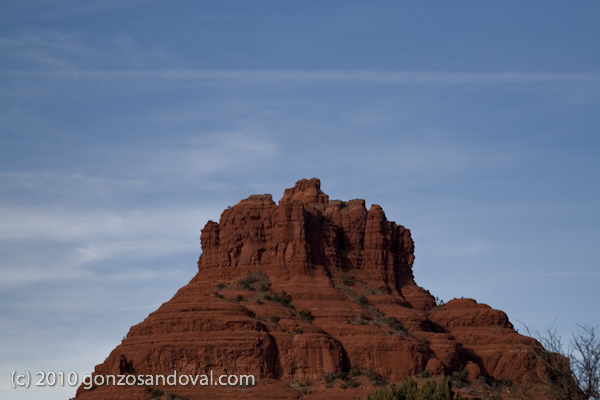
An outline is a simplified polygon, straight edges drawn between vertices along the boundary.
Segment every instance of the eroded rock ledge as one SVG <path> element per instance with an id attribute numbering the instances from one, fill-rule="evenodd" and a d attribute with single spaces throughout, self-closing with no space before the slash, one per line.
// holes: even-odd
<path id="1" fill-rule="evenodd" d="M 433 374 L 445 374 L 465 368 L 473 378 L 511 379 L 514 383 L 539 381 L 535 364 L 528 350 L 532 339 L 517 334 L 504 313 L 469 299 L 457 299 L 436 307 L 434 297 L 416 284 L 413 277 L 414 246 L 409 229 L 388 220 L 380 206 L 374 204 L 367 211 L 364 200 L 331 200 L 321 189 L 319 179 L 303 179 L 286 191 L 277 205 L 270 195 L 253 195 L 223 212 L 218 223 L 209 220 L 201 234 L 202 253 L 199 259 L 197 275 L 171 299 L 141 323 L 132 327 L 123 342 L 94 370 L 96 374 L 118 374 L 124 358 L 132 374 L 204 374 L 211 370 L 218 374 L 254 374 L 259 384 L 252 388 L 196 387 L 191 386 L 146 388 L 102 386 L 90 391 L 79 387 L 77 399 L 150 399 L 151 389 L 176 393 L 189 399 L 220 398 L 348 398 L 349 393 L 332 384 L 327 377 L 356 368 L 395 382 L 428 369 Z M 373 390 L 366 379 L 355 391 L 357 396 L 364 396 Z M 303 395 L 294 382 L 313 382 L 310 393 Z"/>

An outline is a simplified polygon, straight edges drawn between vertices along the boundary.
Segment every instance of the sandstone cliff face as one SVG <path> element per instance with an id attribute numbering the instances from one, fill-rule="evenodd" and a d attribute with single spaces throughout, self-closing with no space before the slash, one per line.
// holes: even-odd
<path id="1" fill-rule="evenodd" d="M 412 269 L 414 245 L 408 229 L 387 220 L 382 208 L 374 204 L 367 212 L 364 200 L 338 201 L 329 201 L 328 196 L 321 192 L 319 179 L 300 180 L 294 188 L 286 190 L 278 206 L 272 200 L 270 195 L 252 196 L 224 212 L 219 223 L 209 222 L 202 231 L 201 239 L 203 252 L 199 262 L 199 278 L 222 279 L 243 275 L 249 270 L 262 270 L 274 279 L 289 279 L 320 275 L 333 280 L 343 273 L 351 271 L 355 279 L 362 279 L 375 289 L 399 296 L 403 303 L 424 310 L 432 308 L 435 304 L 433 297 L 414 284 Z"/>
<path id="2" fill-rule="evenodd" d="M 141 323 L 131 328 L 126 338 L 94 372 L 101 375 L 118 374 L 126 361 L 128 374 L 206 374 L 212 370 L 220 374 L 254 374 L 258 384 L 251 388 L 179 386 L 127 387 L 101 386 L 91 390 L 79 387 L 77 399 L 149 399 L 163 392 L 173 392 L 190 399 L 211 398 L 363 398 L 374 389 L 365 377 L 358 378 L 359 388 L 344 390 L 339 388 L 341 381 L 332 381 L 332 375 L 356 369 L 396 382 L 427 369 L 433 373 L 441 374 L 466 368 L 473 380 L 480 375 L 495 379 L 507 378 L 517 382 L 538 380 L 528 349 L 532 340 L 516 333 L 504 313 L 469 299 L 454 300 L 441 307 L 436 306 L 434 298 L 415 283 L 412 272 L 414 247 L 409 230 L 387 219 L 381 207 L 373 205 L 367 211 L 364 200 L 333 201 L 321 191 L 319 179 L 298 181 L 293 188 L 287 189 L 277 206 L 270 195 L 253 195 L 223 212 L 219 222 L 208 221 L 201 234 L 202 254 L 198 260 L 198 274 L 171 299 Z M 298 382 L 313 382 L 309 393 Z"/>

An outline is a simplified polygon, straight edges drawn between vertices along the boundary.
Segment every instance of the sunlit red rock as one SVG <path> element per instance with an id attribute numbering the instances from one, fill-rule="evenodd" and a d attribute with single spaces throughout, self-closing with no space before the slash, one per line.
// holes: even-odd
<path id="1" fill-rule="evenodd" d="M 92 390 L 78 389 L 77 399 L 149 399 L 160 391 L 171 392 L 189 399 L 223 398 L 281 399 L 285 398 L 330 399 L 363 398 L 375 389 L 365 374 L 355 379 L 359 387 L 342 389 L 345 382 L 332 376 L 355 368 L 395 383 L 426 370 L 435 376 L 465 368 L 470 378 L 511 379 L 514 383 L 538 381 L 529 351 L 531 339 L 518 334 L 504 313 L 469 299 L 457 299 L 437 307 L 433 296 L 416 284 L 413 277 L 414 246 L 409 229 L 388 220 L 380 206 L 374 204 L 367 210 L 364 200 L 331 200 L 321 190 L 318 178 L 296 182 L 276 205 L 271 195 L 253 195 L 223 212 L 218 223 L 210 220 L 201 232 L 202 253 L 199 259 L 197 275 L 171 299 L 141 323 L 132 327 L 124 340 L 96 370 L 95 374 L 120 374 L 125 356 L 130 374 L 208 374 L 253 374 L 258 382 L 254 387 L 151 386 L 100 386 Z"/>

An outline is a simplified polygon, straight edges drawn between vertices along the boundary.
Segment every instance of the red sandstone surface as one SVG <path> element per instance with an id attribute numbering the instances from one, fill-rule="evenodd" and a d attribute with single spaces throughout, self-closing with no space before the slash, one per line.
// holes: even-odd
<path id="1" fill-rule="evenodd" d="M 472 381 L 510 380 L 517 386 L 539 382 L 536 364 L 529 351 L 533 339 L 517 334 L 505 313 L 470 299 L 456 299 L 437 307 L 434 297 L 415 283 L 413 276 L 414 247 L 409 229 L 388 220 L 382 208 L 374 204 L 367 211 L 364 200 L 333 201 L 321 191 L 319 179 L 297 181 L 276 205 L 271 195 L 253 195 L 223 212 L 219 222 L 208 221 L 201 234 L 202 253 L 199 259 L 197 275 L 170 300 L 129 331 L 127 336 L 95 370 L 96 375 L 134 374 L 169 375 L 175 371 L 179 374 L 253 374 L 257 384 L 252 387 L 196 386 L 99 386 L 89 390 L 79 387 L 76 398 L 81 400 L 126 399 L 174 398 L 203 399 L 363 399 L 374 390 L 374 377 L 398 383 L 407 377 L 427 371 L 435 376 L 464 369 Z M 353 370 L 364 374 L 354 378 L 351 387 L 338 374 Z"/>

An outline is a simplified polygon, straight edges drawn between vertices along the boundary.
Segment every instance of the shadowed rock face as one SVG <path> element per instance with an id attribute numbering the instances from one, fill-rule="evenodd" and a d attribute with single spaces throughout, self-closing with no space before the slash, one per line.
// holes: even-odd
<path id="1" fill-rule="evenodd" d="M 198 274 L 170 300 L 129 331 L 127 337 L 94 372 L 101 375 L 118 374 L 124 370 L 131 374 L 210 374 L 253 374 L 259 384 L 251 388 L 152 385 L 148 387 L 102 386 L 90 391 L 79 387 L 77 399 L 152 399 L 152 388 L 190 398 L 297 398 L 303 394 L 294 387 L 294 382 L 312 381 L 313 385 L 306 398 L 348 398 L 350 392 L 337 388 L 326 388 L 325 376 L 356 368 L 372 371 L 390 381 L 398 381 L 427 369 L 439 375 L 466 367 L 469 375 L 511 379 L 515 382 L 539 382 L 529 351 L 531 339 L 517 334 L 504 313 L 469 299 L 454 300 L 437 308 L 433 296 L 415 284 L 412 272 L 414 247 L 409 230 L 388 220 L 378 204 L 366 209 L 364 200 L 333 201 L 321 191 L 319 179 L 299 180 L 294 187 L 286 190 L 278 205 L 267 195 L 253 195 L 223 212 L 219 222 L 208 221 L 201 234 L 202 254 L 198 260 Z M 374 388 L 366 381 L 351 392 L 361 399 Z"/>
<path id="2" fill-rule="evenodd" d="M 380 206 L 373 204 L 369 210 L 365 209 L 365 200 L 331 201 L 320 189 L 320 181 L 316 179 L 298 181 L 294 188 L 287 189 L 278 206 L 272 200 L 270 195 L 253 195 L 223 213 L 219 223 L 209 222 L 202 231 L 202 255 L 199 261 L 199 278 L 224 279 L 244 274 L 249 270 L 261 270 L 274 279 L 291 279 L 317 275 L 335 279 L 345 272 L 365 282 L 374 289 L 399 296 L 403 304 L 422 310 L 430 309 L 436 304 L 433 297 L 415 285 L 412 272 L 414 246 L 408 229 L 387 220 Z"/>

